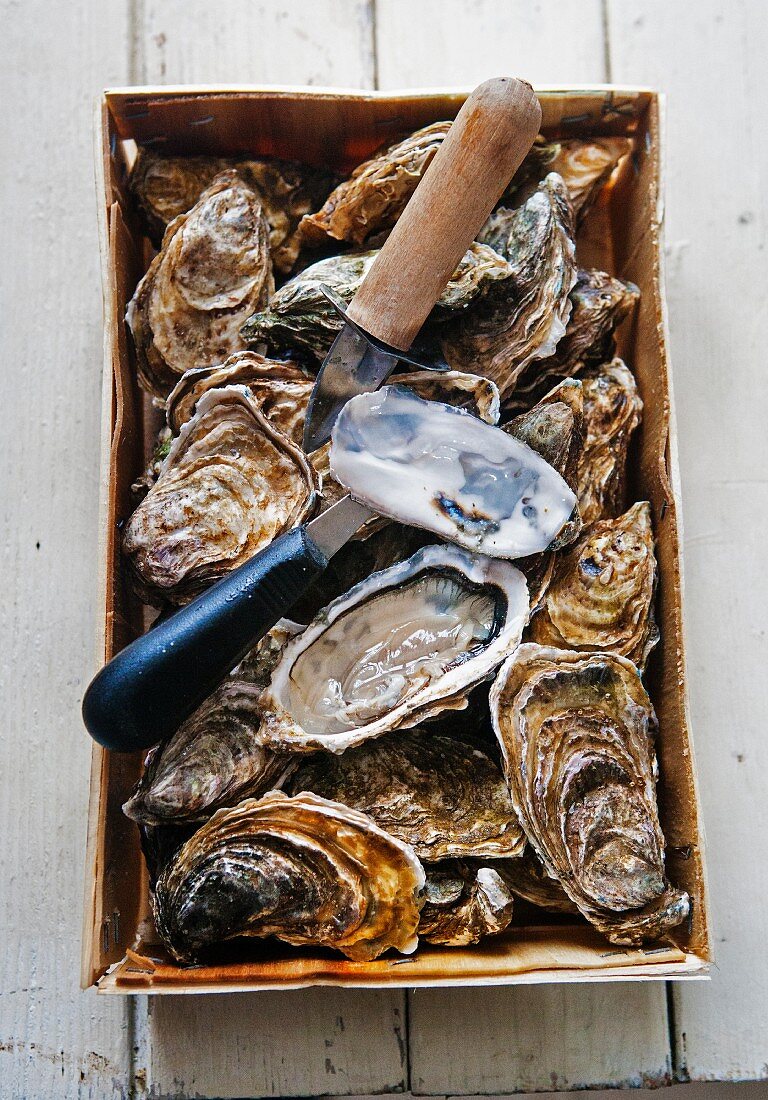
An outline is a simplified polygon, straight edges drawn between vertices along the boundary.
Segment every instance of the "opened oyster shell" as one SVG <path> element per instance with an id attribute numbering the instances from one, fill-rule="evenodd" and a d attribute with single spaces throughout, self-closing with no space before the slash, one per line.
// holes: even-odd
<path id="1" fill-rule="evenodd" d="M 301 449 L 268 422 L 245 387 L 229 386 L 202 394 L 192 419 L 185 424 L 173 442 L 158 480 L 127 522 L 122 547 L 139 594 L 149 603 L 184 603 L 226 573 L 236 568 L 278 535 L 301 521 L 314 505 L 318 478 Z"/>
<path id="2" fill-rule="evenodd" d="M 472 309 L 447 326 L 442 337 L 442 352 L 452 368 L 472 371 L 492 379 L 498 385 L 503 403 L 514 391 L 519 377 L 531 362 L 552 355 L 565 331 L 571 307 L 569 295 L 576 278 L 572 212 L 565 187 L 559 176 L 551 173 L 523 206 L 515 210 L 501 208 L 492 215 L 480 235 L 480 240 L 508 259 L 513 272 L 512 277 L 489 289 Z"/>
<path id="3" fill-rule="evenodd" d="M 358 166 L 349 179 L 340 184 L 328 197 L 320 211 L 303 217 L 301 229 L 304 241 L 321 243 L 330 238 L 360 246 L 372 235 L 391 228 L 400 216 L 418 183 L 450 128 L 451 122 L 436 122 L 389 146 Z"/>
<path id="4" fill-rule="evenodd" d="M 506 433 L 453 406 L 422 399 L 400 386 L 387 386 L 374 393 L 360 394 L 346 403 L 333 428 L 330 459 L 333 477 L 355 497 L 376 511 L 429 531 L 479 553 L 512 559 L 545 550 L 560 533 L 576 505 L 575 495 L 557 472 L 534 451 Z"/>
<path id="5" fill-rule="evenodd" d="M 529 627 L 532 641 L 559 648 L 614 653 L 629 659 L 642 670 L 650 651 L 660 638 L 654 619 L 653 604 L 657 574 L 650 504 L 642 501 L 631 507 L 622 517 L 595 522 L 587 529 L 577 543 L 559 558 L 541 610 L 534 617 Z"/>
<path id="6" fill-rule="evenodd" d="M 158 397 L 166 397 L 180 376 L 188 369 L 222 362 L 233 352 L 244 347 L 239 328 L 250 314 L 266 305 L 274 288 L 268 245 L 268 232 L 259 197 L 233 170 L 219 175 L 187 214 L 180 215 L 167 228 L 162 247 L 139 284 L 125 316 L 134 339 L 139 380 L 144 388 Z"/>
<path id="7" fill-rule="evenodd" d="M 447 860 L 426 868 L 425 900 L 418 927 L 419 936 L 430 943 L 446 946 L 464 946 L 476 943 L 486 936 L 503 932 L 510 925 L 513 914 L 514 897 L 496 865 L 480 866 L 476 863 L 457 860 Z"/>
<path id="8" fill-rule="evenodd" d="M 284 284 L 271 299 L 268 308 L 253 315 L 242 327 L 242 337 L 250 346 L 265 343 L 272 349 L 303 348 L 319 358 L 324 357 L 342 326 L 342 320 L 319 289 L 326 284 L 348 305 L 380 251 L 375 249 L 334 256 L 318 261 Z M 439 320 L 463 309 L 492 283 L 510 277 L 511 269 L 506 260 L 486 245 L 473 243 L 443 292 L 432 314 L 432 318 Z M 465 368 L 472 373 L 481 373 L 470 364 Z"/>
<path id="9" fill-rule="evenodd" d="M 422 861 L 437 861 L 451 856 L 489 858 L 520 855 L 527 844 L 514 812 L 501 770 L 486 754 L 471 745 L 418 728 L 397 732 L 356 747 L 338 756 L 324 753 L 300 767 L 289 783 L 292 791 L 306 790 L 367 812 L 381 828 L 411 846 Z"/>
<path id="10" fill-rule="evenodd" d="M 624 658 L 602 653 L 588 655 L 525 643 L 502 667 L 490 692 L 491 713 L 504 758 L 507 779 L 516 811 L 530 842 L 550 876 L 555 877 L 586 918 L 616 944 L 637 944 L 659 938 L 686 918 L 689 907 L 688 895 L 669 886 L 664 873 L 664 841 L 656 806 L 655 713 L 634 666 Z"/>
<path id="11" fill-rule="evenodd" d="M 610 363 L 587 371 L 582 377 L 584 403 L 585 443 L 579 463 L 578 484 L 579 509 L 585 524 L 607 517 L 614 517 L 625 509 L 627 454 L 632 434 L 640 423 L 643 407 L 633 375 L 621 359 L 617 358 Z"/>
<path id="12" fill-rule="evenodd" d="M 306 793 L 291 797 L 273 791 L 260 799 L 249 799 L 232 808 L 219 810 L 180 850 L 159 878 L 152 898 L 156 930 L 177 960 L 194 961 L 209 947 L 240 936 L 275 937 L 295 945 L 315 944 L 335 948 L 353 960 L 372 960 L 391 947 L 406 953 L 414 950 L 425 873 L 411 849 L 379 829 L 371 819 L 360 812 Z"/>
<path id="13" fill-rule="evenodd" d="M 519 642 L 528 614 L 528 593 L 523 575 L 508 562 L 481 558 L 454 547 L 434 545 L 423 548 L 406 561 L 367 578 L 321 611 L 304 632 L 288 642 L 262 699 L 265 713 L 259 736 L 272 747 L 306 751 L 325 749 L 337 754 L 391 730 L 410 727 L 446 709 L 464 709 L 468 690 L 487 676 Z"/>
<path id="14" fill-rule="evenodd" d="M 238 158 L 203 156 L 166 156 L 140 146 L 131 174 L 129 186 L 141 213 L 150 239 L 159 248 L 168 223 L 194 206 L 201 194 L 223 170 L 234 169 L 259 197 L 269 229 L 269 246 L 275 269 L 285 275 L 290 271 L 297 257 L 301 242 L 298 227 L 303 216 L 316 209 L 328 194 L 335 181 L 330 171 L 293 161 L 268 158 Z"/>

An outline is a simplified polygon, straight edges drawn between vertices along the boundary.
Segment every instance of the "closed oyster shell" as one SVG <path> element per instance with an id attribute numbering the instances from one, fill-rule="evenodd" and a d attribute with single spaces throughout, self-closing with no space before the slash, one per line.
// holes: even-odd
<path id="1" fill-rule="evenodd" d="M 446 946 L 464 946 L 476 943 L 485 936 L 503 932 L 509 925 L 513 916 L 514 897 L 496 865 L 480 866 L 473 862 L 448 860 L 426 868 L 425 900 L 418 927 L 419 936 L 430 943 Z"/>
<path id="2" fill-rule="evenodd" d="M 223 170 L 235 169 L 251 189 L 259 196 L 269 229 L 269 246 L 275 269 L 283 274 L 290 272 L 299 252 L 301 241 L 298 229 L 302 217 L 318 207 L 333 186 L 335 178 L 328 170 L 292 161 L 268 158 L 243 158 L 200 156 L 166 156 L 141 146 L 131 172 L 129 187 L 137 203 L 150 239 L 159 248 L 168 223 L 194 206 L 201 194 Z"/>
<path id="3" fill-rule="evenodd" d="M 163 464 L 158 480 L 128 521 L 122 544 L 138 593 L 149 603 L 185 603 L 226 573 L 240 565 L 277 536 L 301 521 L 313 506 L 318 485 L 317 476 L 301 449 L 268 422 L 245 387 L 230 386 L 207 392 L 199 399 L 194 417 L 183 426 Z"/>
<path id="4" fill-rule="evenodd" d="M 606 137 L 595 139 L 573 139 L 560 142 L 560 151 L 550 165 L 550 171 L 557 172 L 565 181 L 577 221 L 581 221 L 622 158 L 631 152 L 632 144 L 630 139 L 623 137 Z"/>
<path id="5" fill-rule="evenodd" d="M 249 799 L 232 808 L 217 811 L 179 851 L 158 879 L 152 900 L 156 929 L 176 960 L 187 962 L 197 959 L 206 948 L 240 936 L 266 937 L 272 935 L 290 944 L 334 947 L 352 960 L 372 960 L 391 947 L 407 954 L 416 948 L 416 930 L 425 875 L 411 848 L 388 835 L 363 813 L 304 792 L 292 798 L 274 791 L 259 799 Z"/>
<path id="6" fill-rule="evenodd" d="M 303 239 L 309 243 L 322 243 L 330 238 L 360 246 L 372 235 L 391 228 L 400 216 L 418 183 L 450 128 L 451 122 L 432 123 L 384 149 L 357 167 L 349 178 L 332 191 L 319 211 L 304 217 L 301 224 Z"/>
<path id="7" fill-rule="evenodd" d="M 251 316 L 242 327 L 242 337 L 249 345 L 259 345 L 265 341 L 270 348 L 303 348 L 319 358 L 324 357 L 342 326 L 342 320 L 320 290 L 321 285 L 327 285 L 348 305 L 380 251 L 375 249 L 334 256 L 318 261 L 284 284 L 271 299 L 268 308 Z M 511 268 L 504 258 L 485 245 L 473 243 L 443 292 L 431 316 L 433 320 L 443 319 L 454 311 L 461 311 L 493 282 L 510 278 Z M 485 373 L 473 370 L 471 363 L 467 368 L 470 373 Z"/>
<path id="8" fill-rule="evenodd" d="M 304 632 L 288 642 L 261 701 L 265 711 L 259 737 L 273 748 L 308 752 L 319 748 L 339 753 L 394 729 L 413 727 L 422 720 L 446 709 L 464 709 L 470 688 L 485 678 L 518 644 L 529 612 L 525 577 L 508 562 L 471 555 L 455 547 L 433 545 L 420 550 L 410 558 L 368 578 L 322 610 Z"/>
<path id="9" fill-rule="evenodd" d="M 655 713 L 634 666 L 624 658 L 607 654 L 583 654 L 530 644 L 523 645 L 501 668 L 490 693 L 491 713 L 504 757 L 507 780 L 518 817 L 547 874 L 557 879 L 584 916 L 615 944 L 635 944 L 659 938 L 686 918 L 689 908 L 688 895 L 671 887 L 664 877 L 664 841 L 656 806 Z"/>
<path id="10" fill-rule="evenodd" d="M 290 782 L 291 791 L 307 790 L 366 812 L 388 833 L 411 845 L 420 860 L 432 862 L 451 857 L 492 858 L 521 855 L 526 843 L 498 765 L 479 749 L 465 743 L 417 728 L 398 732 L 348 750 L 340 756 L 323 753 L 301 766 Z"/>
<path id="11" fill-rule="evenodd" d="M 498 385 L 503 403 L 514 391 L 519 377 L 532 361 L 551 356 L 565 331 L 571 307 L 569 295 L 576 278 L 572 211 L 563 181 L 553 173 L 546 177 L 538 190 L 517 210 L 501 208 L 489 218 L 479 239 L 507 258 L 513 271 L 512 277 L 491 288 L 467 313 L 446 327 L 442 340 L 443 355 L 453 368 L 471 371 L 492 379 Z"/>
<path id="12" fill-rule="evenodd" d="M 642 502 L 632 506 L 622 517 L 595 522 L 587 529 L 577 543 L 559 558 L 541 610 L 534 617 L 530 625 L 530 636 L 533 641 L 558 648 L 614 653 L 629 659 L 642 670 L 650 651 L 660 638 L 654 619 L 653 605 L 657 576 L 650 503 Z"/>
<path id="13" fill-rule="evenodd" d="M 258 195 L 232 170 L 219 175 L 187 214 L 178 216 L 167 228 L 160 251 L 139 284 L 125 315 L 134 340 L 139 381 L 151 394 L 164 398 L 187 369 L 219 363 L 244 346 L 239 330 L 247 316 L 266 305 L 274 288 L 268 245 L 268 230 Z"/>
<path id="14" fill-rule="evenodd" d="M 617 516 L 625 509 L 627 453 L 632 434 L 640 423 L 643 407 L 633 375 L 621 359 L 617 358 L 610 363 L 589 370 L 582 376 L 584 404 L 585 442 L 579 464 L 577 492 L 583 523 L 588 524 L 598 519 Z"/>
<path id="15" fill-rule="evenodd" d="M 533 850 L 528 846 L 520 858 L 501 861 L 493 865 L 512 894 L 545 911 L 559 913 L 579 913 L 578 907 L 570 899 L 557 880 L 549 876 Z"/>

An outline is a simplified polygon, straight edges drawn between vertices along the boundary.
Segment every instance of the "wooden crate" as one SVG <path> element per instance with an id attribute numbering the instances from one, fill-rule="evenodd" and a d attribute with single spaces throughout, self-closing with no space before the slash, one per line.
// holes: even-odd
<path id="1" fill-rule="evenodd" d="M 660 238 L 663 215 L 661 168 L 663 99 L 645 88 L 540 89 L 544 130 L 549 136 L 628 135 L 634 139 L 634 152 L 586 220 L 577 240 L 580 265 L 599 267 L 638 284 L 642 297 L 634 317 L 618 331 L 619 351 L 634 370 L 645 408 L 643 425 L 630 457 L 632 497 L 651 501 L 660 573 L 657 614 L 662 639 L 649 664 L 648 687 L 659 717 L 659 804 L 671 881 L 691 893 L 692 914 L 671 945 L 636 949 L 613 947 L 589 926 L 542 914 L 536 926 L 515 925 L 508 933 L 467 949 L 420 946 L 415 955 L 355 963 L 325 951 L 269 944 L 252 950 L 247 961 L 190 969 L 177 967 L 157 943 L 149 912 L 147 879 L 135 826 L 120 810 L 140 772 L 141 756 L 116 755 L 94 746 L 90 795 L 82 982 L 109 993 L 238 991 L 326 984 L 369 987 L 705 978 L 711 961 L 701 832 L 685 686 L 680 545 L 680 511 L 672 392 L 668 356 Z M 107 660 L 144 628 L 144 612 L 126 582 L 120 565 L 119 530 L 130 511 L 130 484 L 144 467 L 159 420 L 136 384 L 123 318 L 126 304 L 148 262 L 147 246 L 132 212 L 125 185 L 134 142 L 175 153 L 276 155 L 348 169 L 395 135 L 456 114 L 468 91 L 380 93 L 290 88 L 216 87 L 124 88 L 107 92 L 98 106 L 97 165 L 105 314 L 101 510 L 103 627 L 99 639 L 99 661 Z"/>

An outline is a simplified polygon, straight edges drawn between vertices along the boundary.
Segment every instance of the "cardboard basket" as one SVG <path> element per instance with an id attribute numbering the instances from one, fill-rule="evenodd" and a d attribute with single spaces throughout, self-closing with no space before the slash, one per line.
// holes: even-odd
<path id="1" fill-rule="evenodd" d="M 525 912 L 507 933 L 466 949 L 420 946 L 414 955 L 358 964 L 323 949 L 297 949 L 274 942 L 255 943 L 237 954 L 237 962 L 194 968 L 177 967 L 158 943 L 149 912 L 147 880 L 136 827 L 120 810 L 141 770 L 141 754 L 124 757 L 94 746 L 90 797 L 82 983 L 108 993 L 237 991 L 328 984 L 365 987 L 668 979 L 706 976 L 710 959 L 702 842 L 686 697 L 683 647 L 680 518 L 673 405 L 667 345 L 660 237 L 663 214 L 661 164 L 663 100 L 650 90 L 632 88 L 539 89 L 545 134 L 560 137 L 618 134 L 633 137 L 634 151 L 586 219 L 577 240 L 580 265 L 600 268 L 636 283 L 642 292 L 639 308 L 617 335 L 620 353 L 634 370 L 644 405 L 644 421 L 630 455 L 631 498 L 651 501 L 660 574 L 657 609 L 662 641 L 649 662 L 648 687 L 659 717 L 659 803 L 670 879 L 691 894 L 691 919 L 668 944 L 643 950 L 615 948 L 583 921 L 537 913 L 535 925 L 525 923 Z M 158 426 L 158 415 L 137 387 L 124 321 L 125 307 L 151 256 L 126 192 L 127 171 L 137 143 L 174 153 L 276 155 L 348 170 L 388 139 L 438 120 L 454 117 L 469 90 L 386 93 L 296 88 L 214 87 L 121 88 L 107 92 L 98 105 L 97 168 L 105 318 L 100 539 L 102 625 L 98 661 L 107 660 L 145 628 L 144 613 L 125 580 L 120 561 L 119 530 L 130 511 L 130 485 L 144 467 Z"/>

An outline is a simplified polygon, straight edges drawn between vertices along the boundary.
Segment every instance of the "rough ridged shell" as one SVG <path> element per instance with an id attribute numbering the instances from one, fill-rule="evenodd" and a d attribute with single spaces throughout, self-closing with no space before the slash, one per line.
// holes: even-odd
<path id="1" fill-rule="evenodd" d="M 577 493 L 581 515 L 585 525 L 599 519 L 615 517 L 626 508 L 626 478 L 627 456 L 632 434 L 641 422 L 643 406 L 633 375 L 621 359 L 616 358 L 611 363 L 589 370 L 582 376 L 584 405 L 585 442 L 579 464 Z"/>
<path id="2" fill-rule="evenodd" d="M 471 861 L 446 860 L 442 863 L 429 866 L 426 871 L 425 901 L 418 928 L 419 936 L 430 943 L 446 946 L 464 946 L 476 943 L 486 936 L 500 933 L 507 929 L 513 916 L 514 897 L 495 864 L 481 866 Z"/>
<path id="3" fill-rule="evenodd" d="M 579 912 L 578 907 L 569 898 L 558 881 L 547 874 L 541 862 L 528 845 L 521 857 L 516 859 L 500 861 L 493 865 L 512 894 L 547 912 L 575 914 Z"/>

